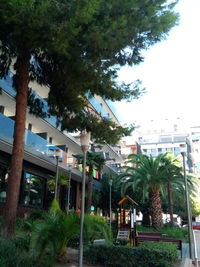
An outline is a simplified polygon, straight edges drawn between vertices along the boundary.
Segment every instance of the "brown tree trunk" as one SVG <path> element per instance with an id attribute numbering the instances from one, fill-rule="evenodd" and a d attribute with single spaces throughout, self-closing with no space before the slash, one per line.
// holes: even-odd
<path id="1" fill-rule="evenodd" d="M 170 222 L 171 226 L 174 226 L 173 210 L 173 198 L 172 191 L 172 187 L 170 183 L 167 184 L 168 198 L 169 213 L 170 215 Z"/>
<path id="2" fill-rule="evenodd" d="M 6 222 L 6 231 L 7 237 L 11 237 L 13 233 L 14 229 L 14 225 L 16 217 L 19 195 L 21 177 L 23 161 L 24 153 L 24 143 L 25 127 L 27 104 L 27 98 L 29 78 L 29 64 L 30 54 L 27 49 L 21 50 L 21 54 L 18 58 L 16 64 L 17 64 L 16 77 L 16 87 L 17 91 L 16 98 L 15 123 L 14 129 L 13 144 L 11 163 L 11 170 L 9 174 L 8 181 L 7 195 L 5 216 Z"/>
<path id="3" fill-rule="evenodd" d="M 142 223 L 143 226 L 150 226 L 151 224 L 151 222 L 149 212 L 147 212 L 143 211 L 142 214 L 143 214 Z"/>
<path id="4" fill-rule="evenodd" d="M 93 169 L 91 165 L 89 168 L 88 180 L 87 191 L 86 211 L 86 213 L 91 213 L 92 198 L 93 188 Z"/>
<path id="5" fill-rule="evenodd" d="M 162 228 L 163 227 L 162 212 L 162 207 L 161 203 L 160 192 L 158 191 L 151 191 L 150 194 L 150 206 L 152 221 L 152 226 L 156 229 L 158 230 Z"/>

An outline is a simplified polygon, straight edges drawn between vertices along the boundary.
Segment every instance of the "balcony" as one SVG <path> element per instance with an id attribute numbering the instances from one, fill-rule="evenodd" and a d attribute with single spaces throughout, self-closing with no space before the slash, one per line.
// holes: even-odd
<path id="1" fill-rule="evenodd" d="M 9 72 L 6 78 L 4 79 L 0 79 L 0 88 L 1 88 L 8 94 L 13 97 L 17 96 L 16 95 L 16 91 L 13 86 L 12 83 L 12 79 L 13 73 L 9 71 Z M 37 94 L 34 90 L 33 93 L 35 94 L 35 98 L 39 99 L 43 104 L 43 111 L 47 113 L 48 113 L 48 109 L 49 110 L 47 102 L 38 95 Z M 56 121 L 56 117 L 54 116 L 48 116 L 44 119 L 53 126 L 57 128 Z"/>
<path id="2" fill-rule="evenodd" d="M 26 129 L 25 132 L 24 148 L 26 152 L 30 153 L 33 155 L 51 163 L 56 164 L 56 161 L 54 155 L 56 150 L 60 150 L 61 151 L 59 161 L 59 166 L 63 168 L 67 169 L 67 153 L 61 149 L 57 146 L 55 146 L 44 139 L 38 135 Z M 14 120 L 11 119 L 2 114 L 0 114 L 0 140 L 1 140 L 8 143 L 12 145 L 13 143 Z"/>

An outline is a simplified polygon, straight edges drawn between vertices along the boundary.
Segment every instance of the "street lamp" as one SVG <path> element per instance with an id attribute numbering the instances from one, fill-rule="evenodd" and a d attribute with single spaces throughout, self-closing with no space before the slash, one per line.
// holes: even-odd
<path id="1" fill-rule="evenodd" d="M 188 230 L 189 246 L 189 255 L 191 259 L 192 257 L 192 227 L 191 218 L 190 203 L 188 191 L 188 186 L 186 173 L 186 169 L 185 162 L 187 149 L 185 144 L 181 144 L 180 147 L 181 154 L 183 159 L 183 165 L 184 175 L 185 191 L 186 201 L 187 209 L 188 225 Z"/>
<path id="2" fill-rule="evenodd" d="M 69 209 L 70 199 L 70 194 L 71 180 L 71 167 L 69 170 L 69 178 L 67 192 L 67 215 L 69 213 Z"/>
<path id="3" fill-rule="evenodd" d="M 56 174 L 55 189 L 54 200 L 57 200 L 57 196 L 58 192 L 57 193 L 58 189 L 58 174 L 59 170 L 58 172 L 58 166 L 60 155 L 60 150 L 58 149 L 57 148 L 54 152 L 54 156 L 56 159 Z"/>
<path id="4" fill-rule="evenodd" d="M 110 179 L 109 183 L 110 189 L 109 194 L 110 192 L 109 196 L 110 194 L 109 203 L 110 217 L 110 233 L 111 231 L 111 227 L 112 217 L 112 213 L 111 200 L 111 195 L 112 183 L 112 179 Z"/>
<path id="5" fill-rule="evenodd" d="M 81 206 L 80 225 L 80 232 L 79 257 L 79 267 L 82 267 L 83 263 L 83 229 L 84 221 L 85 203 L 85 189 L 86 171 L 86 158 L 87 152 L 89 148 L 89 145 L 91 133 L 85 130 L 81 132 L 80 138 L 81 148 L 83 152 L 83 161 L 82 180 L 82 191 Z"/>

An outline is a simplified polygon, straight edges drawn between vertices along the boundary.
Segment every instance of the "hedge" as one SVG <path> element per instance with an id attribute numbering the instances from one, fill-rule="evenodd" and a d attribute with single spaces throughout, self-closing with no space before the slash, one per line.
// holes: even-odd
<path id="1" fill-rule="evenodd" d="M 87 263 L 92 264 L 97 264 L 108 267 L 168 267 L 172 267 L 178 258 L 177 252 L 177 248 L 175 244 L 164 242 L 144 242 L 138 247 L 134 248 L 126 246 L 106 246 L 108 245 L 95 246 L 93 245 L 88 247 L 84 252 L 84 258 Z"/>

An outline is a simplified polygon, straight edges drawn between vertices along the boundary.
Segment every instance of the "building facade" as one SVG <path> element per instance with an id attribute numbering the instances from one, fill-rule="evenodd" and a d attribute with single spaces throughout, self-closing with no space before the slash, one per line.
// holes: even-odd
<path id="1" fill-rule="evenodd" d="M 54 190 L 50 190 L 48 186 L 48 180 L 51 176 L 55 176 L 57 164 L 60 172 L 67 174 L 71 173 L 70 207 L 75 209 L 80 207 L 80 198 L 82 174 L 77 165 L 76 159 L 73 155 L 82 153 L 79 139 L 66 131 L 62 132 L 56 124 L 56 118 L 52 116 L 43 119 L 30 114 L 27 109 L 26 129 L 24 143 L 24 157 L 18 213 L 22 216 L 31 209 L 38 208 L 45 209 L 49 207 L 54 195 Z M 0 80 L 0 86 L 1 90 L 0 99 L 0 204 L 1 212 L 3 212 L 4 204 L 6 200 L 6 190 L 8 175 L 10 167 L 13 140 L 15 105 L 15 98 L 16 92 L 12 85 L 12 72 L 9 72 L 8 78 Z M 122 159 L 119 151 L 116 151 L 115 147 L 105 145 L 101 150 L 109 159 L 106 163 L 105 171 L 110 170 L 117 173 L 117 164 L 121 164 Z M 101 97 L 94 97 L 88 100 L 95 110 L 103 115 L 109 117 L 118 123 L 116 116 L 111 110 L 106 102 Z M 35 83 L 29 85 L 34 91 L 36 97 L 42 101 L 45 109 L 48 110 L 48 105 L 46 101 L 48 94 L 48 88 L 42 87 Z M 64 210 L 67 200 L 67 189 L 64 185 L 61 189 L 60 200 L 61 206 Z M 99 187 L 100 175 L 94 175 L 96 187 Z M 55 155 L 59 150 L 59 157 L 57 162 Z"/>

